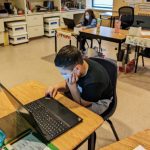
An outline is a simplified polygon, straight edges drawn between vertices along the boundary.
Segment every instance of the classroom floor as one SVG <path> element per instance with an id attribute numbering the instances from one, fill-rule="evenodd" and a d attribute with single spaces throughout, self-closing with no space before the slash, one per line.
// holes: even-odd
<path id="1" fill-rule="evenodd" d="M 24 44 L 13 46 L 0 47 L 0 80 L 5 86 L 10 88 L 17 84 L 27 81 L 32 80 L 37 80 L 48 85 L 52 85 L 59 81 L 64 80 L 63 79 L 54 65 L 53 60 L 55 56 L 54 51 L 54 38 L 38 38 L 40 39 L 31 40 L 28 44 Z M 120 139 L 124 138 L 139 131 L 143 130 L 150 127 L 150 119 L 148 119 L 150 115 L 150 108 L 149 110 L 150 102 L 150 59 L 145 59 L 145 68 L 139 67 L 137 74 L 132 73 L 126 74 L 123 73 L 119 74 L 117 87 L 118 103 L 117 109 L 115 113 L 112 118 Z M 109 126 L 106 122 L 97 130 L 97 137 L 96 150 L 115 141 L 115 139 Z M 113 43 L 107 42 L 102 42 L 102 47 L 105 48 L 104 54 L 108 57 L 116 60 L 116 51 L 114 50 L 117 45 Z M 59 45 L 65 45 L 69 41 L 61 39 L 63 40 L 59 40 Z M 87 150 L 87 142 L 79 149 L 82 150 Z M 141 67 L 141 58 L 139 64 Z M 133 54 L 132 51 L 131 58 Z"/>

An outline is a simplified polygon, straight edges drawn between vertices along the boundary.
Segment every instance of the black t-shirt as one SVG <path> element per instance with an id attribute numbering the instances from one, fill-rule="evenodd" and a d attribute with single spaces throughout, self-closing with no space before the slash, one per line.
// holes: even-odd
<path id="1" fill-rule="evenodd" d="M 95 61 L 89 59 L 85 61 L 88 63 L 89 67 L 87 73 L 84 77 L 79 78 L 78 82 L 77 82 L 79 90 L 80 90 L 81 98 L 88 101 L 95 102 L 96 102 L 103 99 L 110 99 L 112 95 L 112 87 L 110 79 L 108 74 L 104 67 Z"/>

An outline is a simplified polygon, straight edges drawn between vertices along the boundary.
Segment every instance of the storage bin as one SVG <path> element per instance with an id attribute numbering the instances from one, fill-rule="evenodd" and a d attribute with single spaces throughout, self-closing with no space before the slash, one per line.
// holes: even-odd
<path id="1" fill-rule="evenodd" d="M 10 43 L 14 45 L 28 42 L 28 36 L 29 35 L 25 34 L 24 35 L 12 36 L 9 37 L 10 41 Z"/>
<path id="2" fill-rule="evenodd" d="M 50 37 L 54 37 L 55 35 L 55 30 L 53 29 L 48 29 L 50 30 L 45 30 L 44 33 L 45 36 Z"/>
<path id="3" fill-rule="evenodd" d="M 20 22 L 22 21 L 18 22 L 15 22 L 7 23 L 7 29 L 9 33 L 10 36 L 16 36 L 24 34 L 27 34 L 27 28 L 26 30 L 27 23 L 25 22 Z"/>
<path id="4" fill-rule="evenodd" d="M 57 18 L 55 17 L 53 18 L 45 18 L 44 21 L 44 28 L 50 29 L 59 28 L 60 23 L 60 19 L 58 16 Z"/>

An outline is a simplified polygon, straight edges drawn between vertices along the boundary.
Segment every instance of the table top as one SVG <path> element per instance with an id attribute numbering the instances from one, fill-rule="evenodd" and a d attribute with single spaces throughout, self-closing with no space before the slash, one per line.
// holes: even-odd
<path id="1" fill-rule="evenodd" d="M 115 29 L 113 28 L 101 26 L 100 28 L 100 32 L 98 34 L 97 32 L 97 28 L 94 28 L 86 29 L 80 32 L 83 33 L 81 32 L 85 33 L 95 35 L 102 37 L 113 38 L 113 39 L 122 40 L 126 39 L 126 37 L 128 34 L 128 30 L 122 30 L 121 28 L 119 33 L 115 33 Z"/>
<path id="2" fill-rule="evenodd" d="M 74 30 L 72 29 L 70 29 L 66 27 L 60 27 L 56 29 L 54 29 L 58 32 L 63 32 L 70 33 L 74 33 Z"/>
<path id="3" fill-rule="evenodd" d="M 73 112 L 80 116 L 82 119 L 83 117 L 83 122 L 76 126 L 52 141 L 53 144 L 57 147 L 62 150 L 69 150 L 74 148 L 80 144 L 83 141 L 91 134 L 100 126 L 102 125 L 104 121 L 103 120 L 101 117 L 87 109 L 83 107 L 62 95 L 60 94 L 56 94 L 58 95 L 54 98 L 56 99 L 61 103 L 71 110 Z M 10 90 L 17 98 L 20 101 L 24 104 L 26 104 L 39 98 L 44 96 L 47 86 L 46 86 L 39 82 L 35 81 L 29 81 L 31 82 L 24 83 L 16 86 Z M 3 118 L 7 115 L 15 111 L 14 107 L 11 104 L 8 99 L 3 92 L 0 92 L 0 99 L 1 103 L 0 108 L 0 122 L 2 117 Z M 23 123 L 22 126 L 24 126 Z"/>
<path id="4" fill-rule="evenodd" d="M 132 150 L 138 146 L 140 145 L 144 147 L 146 150 L 150 150 L 150 129 L 147 129 L 143 131 L 131 136 L 120 141 L 107 146 L 103 148 L 100 148 L 100 150 Z"/>

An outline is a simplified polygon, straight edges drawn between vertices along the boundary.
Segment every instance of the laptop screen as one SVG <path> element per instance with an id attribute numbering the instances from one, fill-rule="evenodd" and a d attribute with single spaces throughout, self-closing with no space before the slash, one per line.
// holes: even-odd
<path id="1" fill-rule="evenodd" d="M 21 102 L 12 94 L 0 83 L 0 88 L 5 94 L 9 100 L 16 110 L 18 113 L 19 111 L 19 115 L 20 113 L 31 125 L 35 125 L 35 122 L 31 113 L 28 111 L 27 110 Z"/>
<path id="2" fill-rule="evenodd" d="M 63 18 L 65 25 L 70 29 L 74 29 L 75 25 L 75 23 L 73 19 L 65 18 Z"/>
<path id="3" fill-rule="evenodd" d="M 19 101 L 18 100 L 15 96 L 10 93 L 1 83 L 0 86 L 1 89 L 5 94 L 9 100 L 16 110 L 22 110 L 22 106 L 24 108 L 23 104 Z"/>

